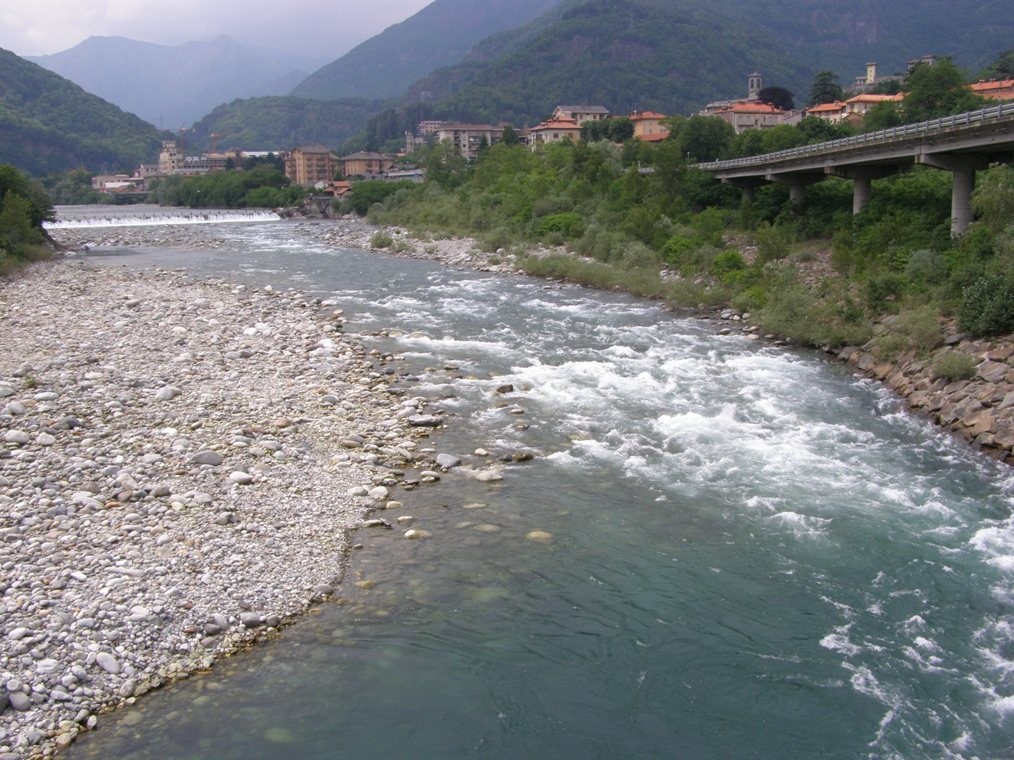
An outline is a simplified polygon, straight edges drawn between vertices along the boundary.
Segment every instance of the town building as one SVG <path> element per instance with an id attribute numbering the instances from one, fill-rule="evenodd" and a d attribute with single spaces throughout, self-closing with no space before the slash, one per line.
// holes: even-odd
<path id="1" fill-rule="evenodd" d="M 359 152 L 338 158 L 339 171 L 344 178 L 355 177 L 376 177 L 385 174 L 394 168 L 395 164 L 394 157 L 388 155 L 372 152 Z"/>
<path id="2" fill-rule="evenodd" d="M 534 148 L 540 144 L 558 142 L 569 139 L 575 142 L 581 138 L 581 126 L 575 119 L 558 119 L 554 118 L 541 123 L 528 130 L 528 144 Z"/>
<path id="3" fill-rule="evenodd" d="M 712 114 L 730 124 L 737 135 L 749 129 L 765 129 L 784 124 L 796 124 L 802 119 L 802 112 L 793 110 L 789 111 L 780 109 L 760 101 L 738 101 Z"/>
<path id="4" fill-rule="evenodd" d="M 177 174 L 182 166 L 183 157 L 179 151 L 175 140 L 163 140 L 159 157 L 158 173 L 165 175 Z"/>
<path id="5" fill-rule="evenodd" d="M 848 104 L 844 101 L 836 101 L 829 103 L 819 104 L 811 107 L 804 110 L 804 116 L 817 118 L 832 124 L 837 124 L 845 121 L 848 114 Z"/>
<path id="6" fill-rule="evenodd" d="M 895 82 L 899 84 L 903 81 L 903 77 L 899 75 L 880 75 L 878 72 L 878 62 L 867 62 L 865 73 L 855 78 L 854 83 L 846 88 L 851 94 L 862 94 L 869 93 L 874 89 L 885 84 Z"/>
<path id="7" fill-rule="evenodd" d="M 323 145 L 312 145 L 293 148 L 285 157 L 285 174 L 293 183 L 306 187 L 311 187 L 320 182 L 330 183 L 334 178 L 338 170 L 338 157 Z"/>
<path id="8" fill-rule="evenodd" d="M 667 117 L 663 114 L 652 111 L 634 111 L 628 117 L 634 126 L 634 138 L 646 142 L 658 142 L 665 139 L 669 136 L 669 129 L 660 122 Z"/>
<path id="9" fill-rule="evenodd" d="M 853 120 L 861 119 L 873 106 L 882 103 L 900 103 L 904 96 L 900 93 L 894 95 L 872 94 L 860 94 L 846 100 L 846 119 Z"/>
<path id="10" fill-rule="evenodd" d="M 1002 80 L 984 81 L 971 84 L 969 88 L 972 92 L 986 99 L 1001 102 L 1014 101 L 1014 79 L 1004 79 Z"/>
<path id="11" fill-rule="evenodd" d="M 476 158 L 481 147 L 491 145 L 498 142 L 502 139 L 504 125 L 453 123 L 444 123 L 433 132 L 438 143 L 450 143 L 461 156 L 469 160 Z"/>
<path id="12" fill-rule="evenodd" d="M 552 113 L 550 121 L 575 121 L 579 126 L 587 121 L 595 121 L 607 119 L 610 114 L 608 109 L 599 105 L 558 105 Z"/>

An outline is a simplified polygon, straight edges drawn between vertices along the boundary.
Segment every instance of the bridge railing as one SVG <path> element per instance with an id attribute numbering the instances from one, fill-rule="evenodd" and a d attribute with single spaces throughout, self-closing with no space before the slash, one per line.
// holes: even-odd
<path id="1" fill-rule="evenodd" d="M 698 164 L 698 168 L 707 171 L 717 171 L 762 165 L 800 158 L 837 153 L 876 143 L 883 144 L 908 140 L 918 137 L 939 135 L 961 128 L 1014 119 L 1014 103 L 1007 103 L 974 111 L 886 129 L 825 142 L 811 144 L 760 155 Z"/>

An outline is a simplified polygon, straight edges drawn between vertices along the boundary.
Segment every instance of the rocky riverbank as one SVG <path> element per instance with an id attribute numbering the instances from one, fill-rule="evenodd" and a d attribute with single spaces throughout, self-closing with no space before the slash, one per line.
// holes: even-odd
<path id="1" fill-rule="evenodd" d="M 294 234 L 312 244 L 381 251 L 398 257 L 434 260 L 448 266 L 507 274 L 519 272 L 511 256 L 482 250 L 474 238 L 416 238 L 399 228 L 380 229 L 355 217 L 343 217 L 335 220 L 290 220 Z M 72 252 L 97 248 L 161 247 L 203 249 L 221 248 L 226 242 L 216 229 L 220 225 L 173 225 L 160 227 L 72 227 L 51 230 L 51 236 L 59 245 Z"/>
<path id="2" fill-rule="evenodd" d="M 179 273 L 99 269 L 70 259 L 36 266 L 0 286 L 0 720 L 0 759 L 46 756 L 98 721 L 101 710 L 132 701 L 155 686 L 207 667 L 217 658 L 273 632 L 334 592 L 349 545 L 349 530 L 362 525 L 367 509 L 389 503 L 391 489 L 439 479 L 438 454 L 420 441 L 443 419 L 397 387 L 396 361 L 343 336 L 341 312 L 304 294 L 189 280 Z"/>
<path id="3" fill-rule="evenodd" d="M 873 343 L 829 352 L 865 375 L 878 379 L 900 395 L 914 412 L 925 415 L 994 458 L 1014 465 L 1014 345 L 1010 336 L 990 341 L 968 339 L 958 335 L 949 335 L 948 346 L 974 359 L 974 374 L 968 379 L 951 382 L 935 376 L 930 359 L 909 353 L 889 362 L 877 357 Z M 482 251 L 473 238 L 423 240 L 411 237 L 402 229 L 390 228 L 383 250 L 393 255 L 436 260 L 447 265 L 501 273 L 518 273 L 512 256 Z M 149 228 L 62 229 L 55 237 L 71 249 L 98 246 L 143 246 L 160 245 L 188 247 L 218 246 L 220 241 L 201 227 L 161 228 L 156 234 Z M 338 247 L 374 248 L 378 228 L 352 216 L 333 221 L 292 221 L 309 240 Z M 729 325 L 723 329 L 760 337 L 758 326 L 727 308 L 709 315 Z M 817 263 L 809 265 L 806 276 L 815 284 L 831 270 Z M 743 251 L 748 261 L 756 251 Z"/>

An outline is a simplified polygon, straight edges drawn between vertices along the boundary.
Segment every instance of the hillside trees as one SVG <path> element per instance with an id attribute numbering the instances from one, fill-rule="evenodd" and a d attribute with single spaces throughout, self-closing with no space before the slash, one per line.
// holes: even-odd
<path id="1" fill-rule="evenodd" d="M 982 98 L 969 91 L 965 85 L 965 78 L 959 69 L 948 59 L 944 58 L 932 64 L 918 62 L 906 78 L 904 88 L 905 95 L 901 105 L 906 123 L 918 122 L 968 111 L 983 107 L 985 102 Z"/>
<path id="2" fill-rule="evenodd" d="M 817 73 L 811 86 L 809 95 L 808 106 L 812 106 L 839 101 L 844 99 L 843 91 L 837 75 L 831 71 L 824 70 Z"/>
<path id="3" fill-rule="evenodd" d="M 292 184 L 284 174 L 268 164 L 261 164 L 248 171 L 221 171 L 195 177 L 175 175 L 156 182 L 152 188 L 151 201 L 165 205 L 195 208 L 235 208 L 246 207 L 269 208 L 294 205 L 304 196 L 306 190 Z"/>
<path id="4" fill-rule="evenodd" d="M 40 186 L 9 165 L 0 165 L 0 261 L 6 257 L 25 258 L 30 257 L 33 248 L 45 242 L 46 236 L 42 226 L 43 222 L 54 220 L 53 210 L 49 198 Z"/>

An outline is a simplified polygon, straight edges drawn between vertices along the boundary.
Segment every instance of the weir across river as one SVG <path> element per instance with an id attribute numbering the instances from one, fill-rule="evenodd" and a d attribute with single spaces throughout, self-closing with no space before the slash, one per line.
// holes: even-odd
<path id="1" fill-rule="evenodd" d="M 853 213 L 858 214 L 870 198 L 872 180 L 884 178 L 913 165 L 924 165 L 950 171 L 953 176 L 951 226 L 953 236 L 961 234 L 972 220 L 970 200 L 975 181 L 975 172 L 994 163 L 1014 162 L 1014 102 L 961 114 L 756 156 L 698 164 L 699 168 L 742 190 L 748 201 L 758 186 L 770 182 L 788 185 L 793 204 L 802 205 L 805 186 L 830 177 L 839 177 L 853 181 Z"/>

